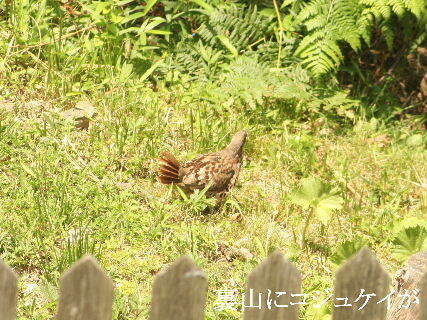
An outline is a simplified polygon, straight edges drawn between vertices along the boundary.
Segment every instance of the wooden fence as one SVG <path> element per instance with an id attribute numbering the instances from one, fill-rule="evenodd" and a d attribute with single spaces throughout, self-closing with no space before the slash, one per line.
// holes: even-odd
<path id="1" fill-rule="evenodd" d="M 189 257 L 183 256 L 155 277 L 153 285 L 150 320 L 199 320 L 204 319 L 205 302 L 207 290 L 207 278 L 201 269 Z M 106 320 L 112 318 L 113 282 L 103 272 L 94 258 L 86 255 L 61 276 L 60 293 L 57 315 L 58 320 Z M 256 307 L 245 307 L 243 316 L 244 320 L 298 320 L 298 304 L 292 303 L 290 294 L 301 297 L 301 274 L 293 264 L 276 251 L 252 271 L 248 277 L 245 306 L 257 305 L 257 294 L 279 293 L 273 304 Z M 341 296 L 341 304 L 346 303 L 344 297 L 353 302 L 357 299 L 363 288 L 365 293 L 364 302 L 369 294 L 375 293 L 377 298 L 386 296 L 390 291 L 390 279 L 369 249 L 364 248 L 345 263 L 337 272 L 335 282 L 335 304 Z M 13 320 L 16 316 L 17 290 L 17 276 L 8 266 L 0 261 L 0 320 Z M 387 303 L 366 303 L 362 309 L 363 300 L 348 307 L 333 307 L 333 320 L 386 320 Z M 427 273 L 423 273 L 419 288 L 421 292 L 419 296 L 420 303 L 417 307 L 416 318 L 401 318 L 408 319 L 427 320 Z"/>

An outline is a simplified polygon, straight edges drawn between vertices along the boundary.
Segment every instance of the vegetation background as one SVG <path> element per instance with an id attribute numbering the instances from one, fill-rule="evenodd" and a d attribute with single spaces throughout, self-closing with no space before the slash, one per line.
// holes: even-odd
<path id="1" fill-rule="evenodd" d="M 52 319 L 56 310 L 59 275 L 85 253 L 94 254 L 116 284 L 114 319 L 147 319 L 152 279 L 159 270 L 183 254 L 189 254 L 207 273 L 210 282 L 206 319 L 239 319 L 241 311 L 214 309 L 217 289 L 236 289 L 242 292 L 247 274 L 277 247 L 302 270 L 304 293 L 324 292 L 331 287 L 335 268 L 364 245 L 371 246 L 389 273 L 401 266 L 412 253 L 427 249 L 427 138 L 425 133 L 427 84 L 427 15 L 425 0 L 193 0 L 189 1 L 89 0 L 0 0 L 0 255 L 20 276 L 19 319 Z M 161 150 L 171 150 L 183 159 L 224 147 L 235 130 L 250 130 L 240 182 L 222 209 L 207 215 L 203 213 L 213 205 L 202 193 L 186 199 L 156 181 L 156 157 Z M 312 304 L 301 310 L 303 319 L 330 319 L 331 305 L 316 309 Z"/>

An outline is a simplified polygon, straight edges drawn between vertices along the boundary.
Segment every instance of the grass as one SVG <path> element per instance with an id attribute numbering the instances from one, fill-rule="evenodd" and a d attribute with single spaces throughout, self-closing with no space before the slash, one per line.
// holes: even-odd
<path id="1" fill-rule="evenodd" d="M 0 103 L 0 217 L 1 257 L 20 275 L 19 319 L 50 319 L 54 315 L 59 275 L 86 252 L 95 255 L 116 285 L 114 319 L 147 319 L 152 279 L 159 271 L 182 255 L 189 254 L 207 274 L 209 281 L 207 319 L 238 319 L 239 312 L 213 310 L 217 289 L 234 289 L 243 290 L 248 273 L 277 247 L 295 263 L 302 272 L 304 290 L 308 292 L 332 287 L 334 265 L 333 258 L 346 241 L 361 241 L 368 244 L 388 271 L 393 271 L 402 264 L 393 257 L 393 227 L 407 217 L 425 218 L 426 200 L 427 155 L 425 144 L 416 137 L 425 135 L 413 119 L 387 124 L 378 119 L 367 120 L 355 117 L 354 124 L 341 126 L 324 119 L 321 123 L 287 120 L 259 121 L 263 111 L 250 114 L 239 109 L 211 103 L 190 96 L 187 90 L 177 88 L 173 91 L 118 87 L 108 92 L 95 91 L 87 97 L 98 111 L 87 131 L 76 129 L 72 120 L 61 118 L 61 110 L 72 107 L 77 100 L 47 92 L 30 90 Z M 237 129 L 249 129 L 249 139 L 245 149 L 245 159 L 238 186 L 233 190 L 229 203 L 221 210 L 206 216 L 196 209 L 209 204 L 185 202 L 172 190 L 156 181 L 156 158 L 161 150 L 171 150 L 181 159 L 188 159 L 197 154 L 222 148 Z M 298 186 L 301 177 L 314 177 L 337 187 L 344 200 L 344 207 L 333 214 L 329 224 L 322 227 L 317 220 L 310 224 L 306 249 L 299 248 L 299 239 L 308 212 L 292 204 L 287 197 Z M 242 247 L 254 255 L 248 259 L 234 253 Z"/>

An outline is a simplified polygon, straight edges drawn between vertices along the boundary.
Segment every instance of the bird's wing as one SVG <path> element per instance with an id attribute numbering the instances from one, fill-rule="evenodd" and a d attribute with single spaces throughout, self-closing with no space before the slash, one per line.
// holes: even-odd
<path id="1" fill-rule="evenodd" d="M 213 153 L 211 154 L 206 154 L 192 160 L 184 164 L 183 169 L 185 173 L 182 180 L 182 184 L 186 187 L 192 189 L 204 189 L 210 182 L 211 184 L 210 191 L 221 191 L 227 189 L 228 185 L 238 169 L 238 160 L 234 158 L 222 155 L 219 153 Z"/>

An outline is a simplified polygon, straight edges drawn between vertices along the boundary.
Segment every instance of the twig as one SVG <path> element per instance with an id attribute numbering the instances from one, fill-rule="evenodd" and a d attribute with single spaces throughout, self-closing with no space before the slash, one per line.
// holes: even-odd
<path id="1" fill-rule="evenodd" d="M 306 234 L 309 224 L 314 213 L 314 209 L 312 208 L 310 208 L 310 211 L 308 217 L 307 217 L 305 222 L 303 232 L 302 230 L 301 243 L 301 249 L 304 249 L 306 245 Z"/>
<path id="2" fill-rule="evenodd" d="M 279 29 L 279 40 L 278 38 L 279 45 L 279 49 L 277 61 L 277 68 L 279 68 L 281 64 L 282 45 L 283 41 L 283 37 L 284 27 L 281 18 L 280 10 L 279 8 L 276 0 L 273 0 L 275 10 L 278 21 Z"/>

